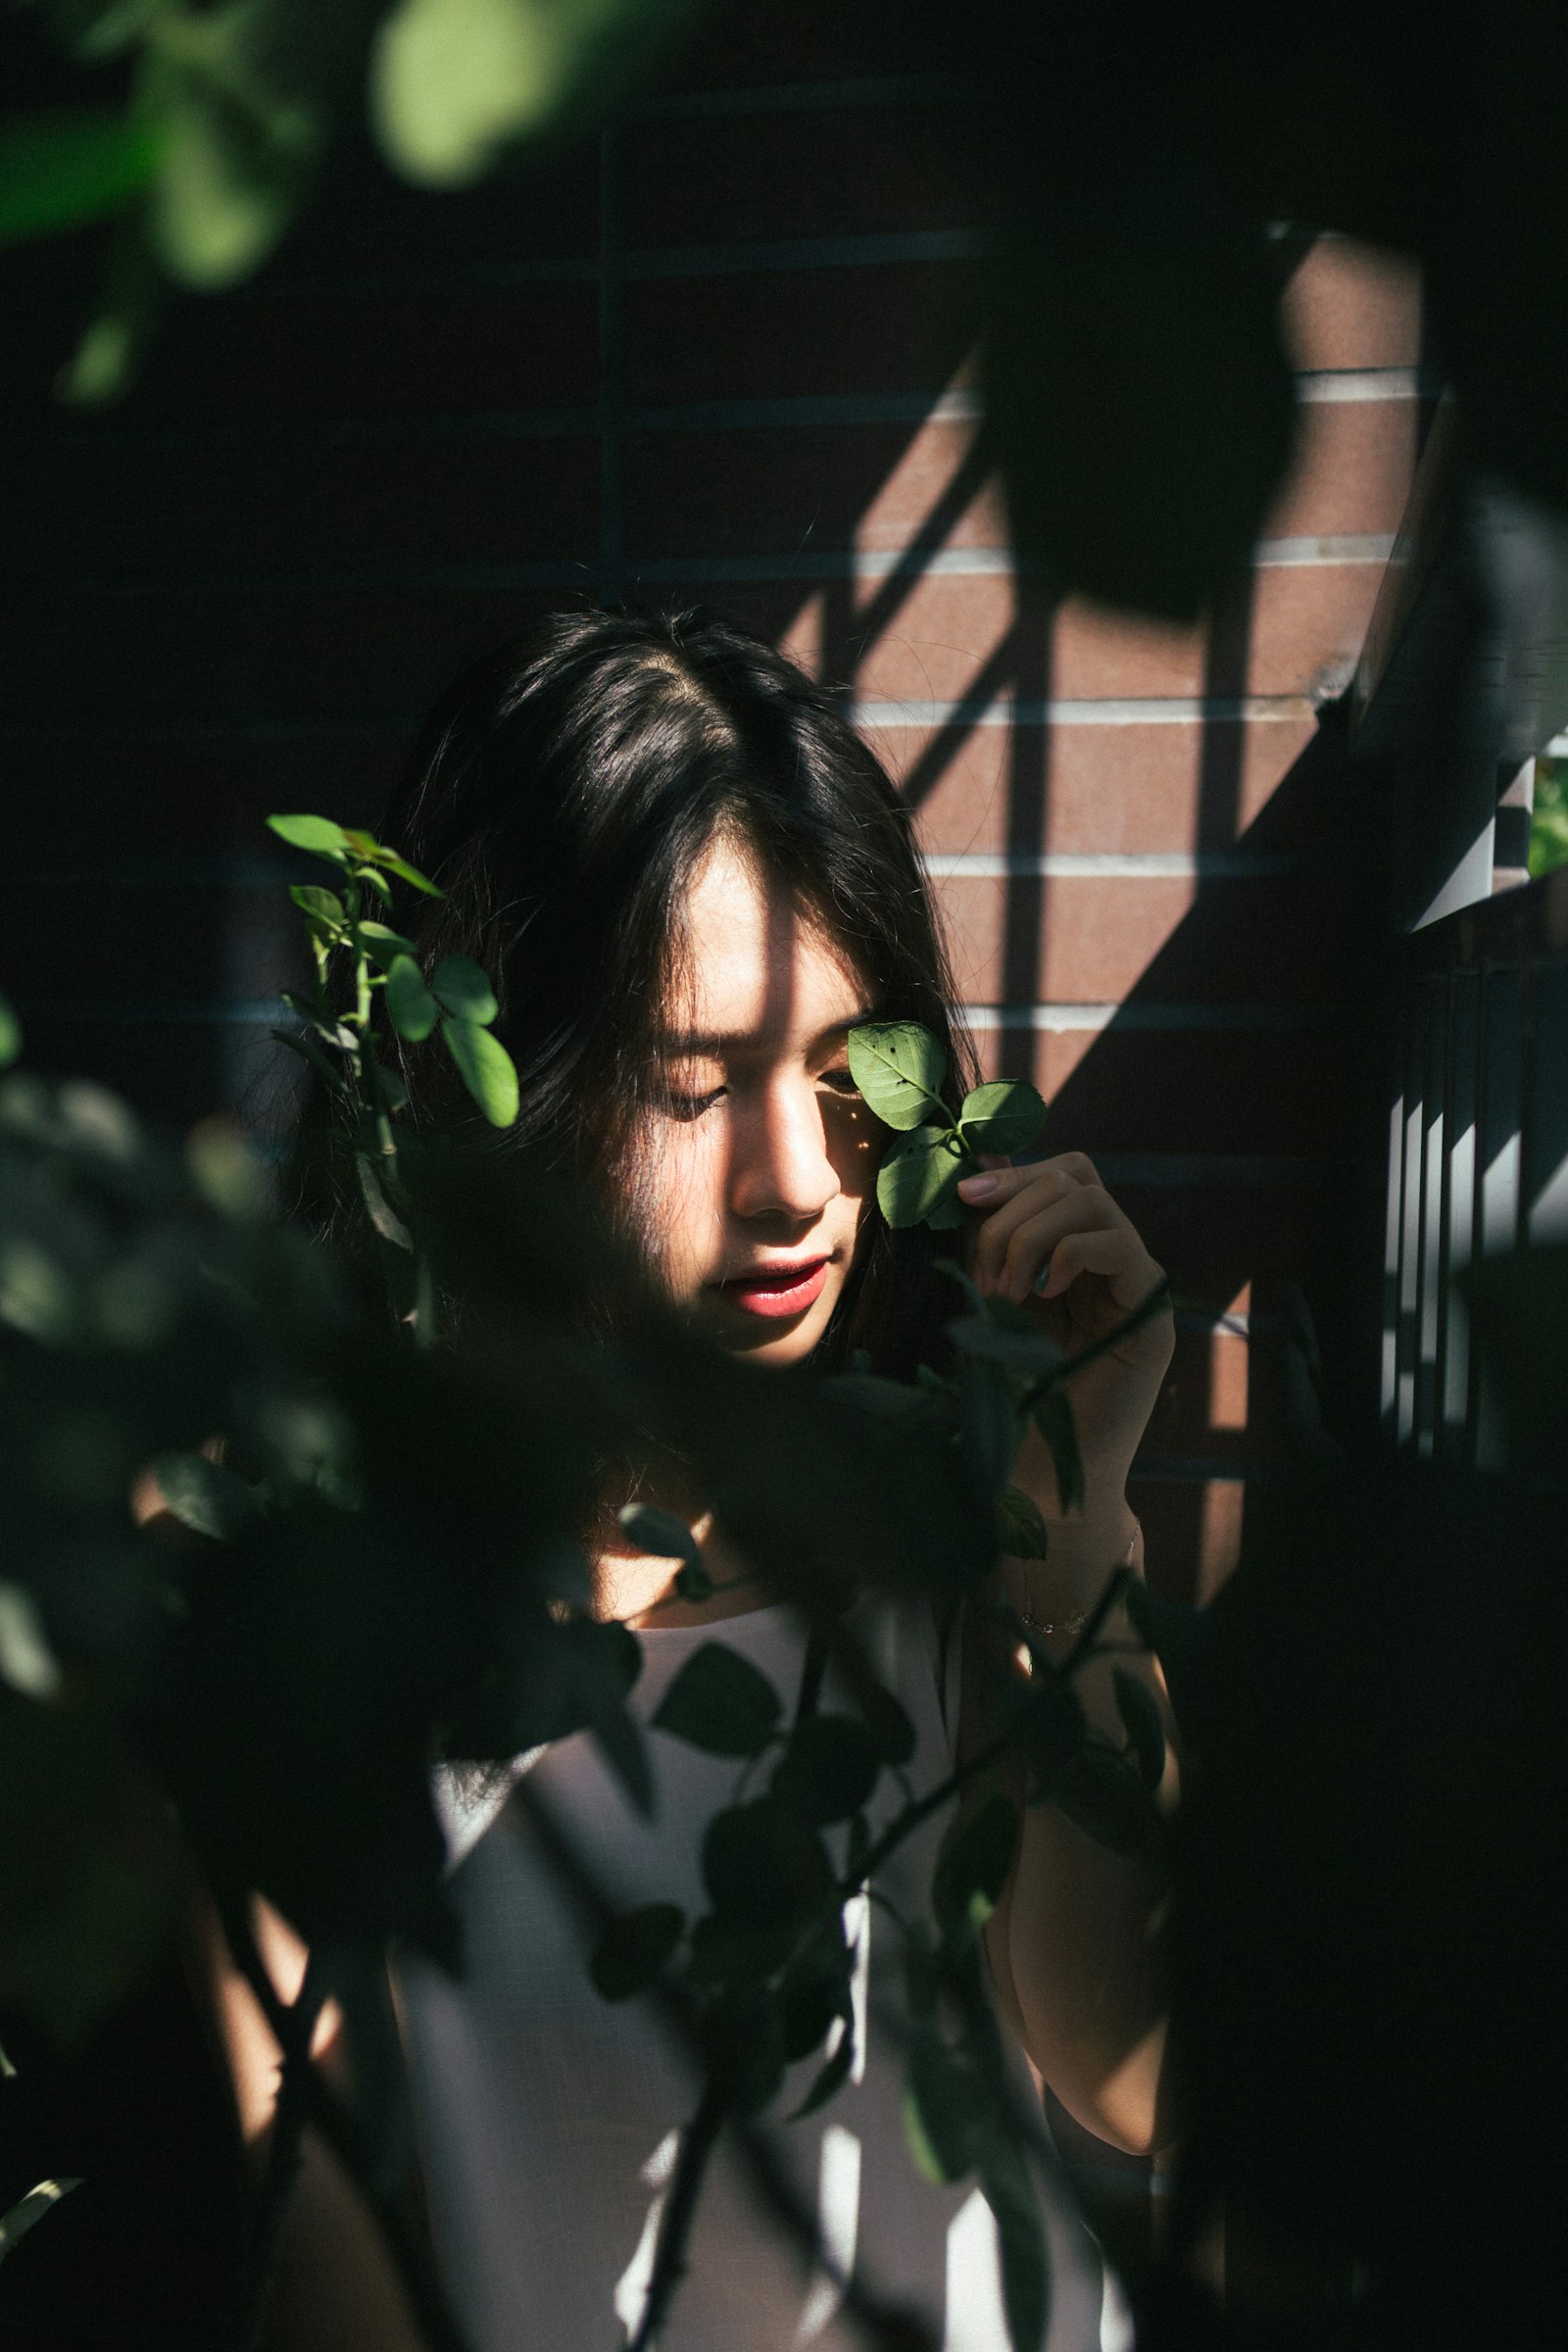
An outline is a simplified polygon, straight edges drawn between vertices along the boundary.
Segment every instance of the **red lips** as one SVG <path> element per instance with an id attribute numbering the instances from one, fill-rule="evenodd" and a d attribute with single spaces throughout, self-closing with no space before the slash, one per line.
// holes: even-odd
<path id="1" fill-rule="evenodd" d="M 814 1304 L 824 1289 L 829 1261 L 825 1256 L 775 1267 L 753 1268 L 718 1285 L 725 1298 L 744 1312 L 765 1318 L 783 1319 L 799 1315 Z"/>

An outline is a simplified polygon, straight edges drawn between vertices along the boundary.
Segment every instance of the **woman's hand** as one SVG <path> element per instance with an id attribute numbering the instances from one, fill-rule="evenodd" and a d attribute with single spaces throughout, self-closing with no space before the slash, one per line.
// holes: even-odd
<path id="1" fill-rule="evenodd" d="M 1164 1276 L 1125 1215 L 1106 1193 L 1092 1162 L 1081 1153 L 1069 1153 L 1020 1168 L 1002 1166 L 962 1180 L 959 1196 L 984 1215 L 972 1239 L 972 1272 L 980 1291 L 1004 1296 L 1027 1307 L 1045 1334 L 1071 1355 L 1102 1339 L 1143 1302 Z M 1068 1392 L 1084 1470 L 1086 1519 L 1119 1509 L 1128 1473 L 1169 1364 L 1173 1348 L 1173 1319 L 1168 1308 L 1152 1316 L 1073 1379 Z"/>

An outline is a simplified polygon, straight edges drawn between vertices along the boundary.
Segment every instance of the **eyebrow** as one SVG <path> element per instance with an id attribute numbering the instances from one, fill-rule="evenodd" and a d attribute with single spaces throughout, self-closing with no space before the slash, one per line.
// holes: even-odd
<path id="1" fill-rule="evenodd" d="M 758 1044 L 756 1033 L 748 1030 L 701 1032 L 672 1032 L 662 1034 L 656 1041 L 660 1052 L 672 1055 L 717 1055 L 726 1050 Z M 808 1051 L 814 1052 L 832 1039 L 857 1026 L 873 1021 L 878 1017 L 874 1008 L 862 1008 L 828 1026 L 808 1041 Z"/>

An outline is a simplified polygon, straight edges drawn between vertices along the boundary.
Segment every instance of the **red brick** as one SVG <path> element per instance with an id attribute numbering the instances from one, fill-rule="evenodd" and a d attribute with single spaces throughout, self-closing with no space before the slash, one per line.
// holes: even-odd
<path id="1" fill-rule="evenodd" d="M 547 157 L 522 161 L 467 188 L 434 191 L 411 183 L 389 171 L 364 139 L 351 137 L 336 158 L 323 186 L 261 280 L 265 284 L 321 270 L 431 270 L 480 267 L 506 268 L 540 260 L 593 258 L 599 245 L 599 158 L 597 138 L 591 136 L 559 146 Z"/>
<path id="2" fill-rule="evenodd" d="M 700 17 L 691 37 L 670 52 L 660 74 L 659 87 L 680 92 L 824 81 L 920 70 L 924 62 L 909 32 L 914 20 L 903 0 L 859 0 L 852 10 L 765 0 L 733 0 L 724 10 Z"/>
<path id="3" fill-rule="evenodd" d="M 685 119 L 632 120 L 623 135 L 621 165 L 628 248 L 698 246 L 714 242 L 906 231 L 953 226 L 973 220 L 975 195 L 956 178 L 950 155 L 952 113 L 938 104 L 903 104 Z M 810 170 L 800 170 L 802 156 L 810 155 Z"/>
<path id="4" fill-rule="evenodd" d="M 593 559 L 598 535 L 598 444 L 590 439 L 378 440 L 342 444 L 301 436 L 232 448 L 157 446 L 129 453 L 90 442 L 36 453 L 30 465 L 14 470 L 0 493 L 0 532 L 26 563 L 50 575 L 181 572 L 304 574 L 430 563 L 432 549 L 444 564 Z"/>
<path id="5" fill-rule="evenodd" d="M 412 726 L 454 674 L 534 614 L 562 601 L 558 594 L 465 591 L 442 586 L 422 591 L 353 593 L 326 588 L 297 594 L 261 588 L 220 595 L 185 590 L 153 596 L 13 596 L 0 602 L 0 621 L 12 654 L 0 724 L 45 725 L 62 717 L 135 726 L 143 721 L 220 722 L 256 718 L 325 719 Z"/>
<path id="6" fill-rule="evenodd" d="M 1342 238 L 1319 238 L 1294 272 L 1283 303 L 1287 341 L 1296 367 L 1304 369 L 1358 369 L 1418 365 L 1421 352 L 1421 300 L 1419 270 L 1407 258 Z"/>
<path id="7" fill-rule="evenodd" d="M 104 419 L 109 432 L 123 424 L 208 424 L 253 418 L 348 418 L 446 415 L 594 404 L 598 394 L 597 295 L 592 283 L 549 283 L 513 286 L 358 287 L 352 281 L 264 297 L 258 294 L 176 311 L 155 346 L 145 378 L 130 400 Z"/>
<path id="8" fill-rule="evenodd" d="M 1417 405 L 1413 400 L 1305 403 L 1298 413 L 1298 452 L 1296 465 L 1265 526 L 1266 537 L 1370 534 L 1392 535 L 1398 528 L 1408 495 L 1416 446 Z"/>
<path id="9" fill-rule="evenodd" d="M 130 737 L 107 741 L 11 740 L 5 750 L 7 816 L 17 850 L 11 866 L 230 853 L 264 858 L 273 850 L 263 823 L 269 813 L 300 810 L 329 813 L 346 822 L 372 826 L 406 754 L 407 731 L 393 730 L 382 736 L 330 735 L 313 739 L 200 738 L 188 741 Z"/>
<path id="10" fill-rule="evenodd" d="M 1040 943 L 1031 995 L 1046 1002 L 1105 1004 L 1122 1001 L 1159 956 L 1158 987 L 1145 991 L 1161 1001 L 1273 1002 L 1321 997 L 1335 986 L 1334 951 L 1346 893 L 1333 877 L 1292 874 L 1210 882 L 1201 890 L 1202 917 L 1187 922 L 1200 897 L 1198 883 L 1184 879 L 1073 877 L 1015 883 L 968 876 L 938 881 L 936 891 L 952 940 L 956 978 L 962 998 L 994 1004 L 1004 996 L 1004 942 L 1008 922 L 1025 909 Z"/>
<path id="11" fill-rule="evenodd" d="M 1061 723 L 1046 730 L 1043 753 L 1034 727 L 974 726 L 956 746 L 944 770 L 920 800 L 920 837 L 931 854 L 997 853 L 1008 847 L 1007 797 L 1012 760 L 1020 758 L 1027 774 L 1041 756 L 1045 761 L 1045 821 L 1036 849 L 1056 853 L 1181 853 L 1194 848 L 1200 802 L 1200 768 L 1206 742 L 1237 762 L 1244 827 L 1255 817 L 1316 730 L 1311 719 L 1109 725 Z M 935 729 L 886 728 L 870 730 L 871 741 L 897 779 L 910 774 L 935 741 Z"/>
<path id="12" fill-rule="evenodd" d="M 1382 564 L 1357 564 L 1264 567 L 1257 575 L 1247 690 L 1253 695 L 1338 693 L 1348 684 L 1382 582 Z"/>
<path id="13" fill-rule="evenodd" d="M 1343 1060 L 1342 1025 L 1327 1019 L 1310 1027 L 1262 1029 L 1039 1031 L 1024 1036 L 980 1026 L 975 1037 L 987 1074 L 1000 1074 L 1004 1037 L 1011 1075 L 1029 1074 L 1054 1108 L 1041 1140 L 1046 1151 L 1219 1152 L 1236 1152 L 1309 1158 L 1319 1149 L 1323 1130 L 1321 1100 Z"/>
<path id="14" fill-rule="evenodd" d="M 749 552 L 810 556 L 811 550 L 900 550 L 941 506 L 973 433 L 967 424 L 928 423 L 631 434 L 623 445 L 623 514 L 627 551 L 635 560 Z M 1006 537 L 994 492 L 988 485 L 970 493 L 940 538 L 942 546 L 1004 546 Z"/>
<path id="15" fill-rule="evenodd" d="M 625 287 L 624 316 L 627 391 L 633 401 L 662 405 L 724 399 L 855 394 L 940 394 L 951 381 L 973 339 L 974 266 L 963 263 L 911 263 L 636 280 Z"/>

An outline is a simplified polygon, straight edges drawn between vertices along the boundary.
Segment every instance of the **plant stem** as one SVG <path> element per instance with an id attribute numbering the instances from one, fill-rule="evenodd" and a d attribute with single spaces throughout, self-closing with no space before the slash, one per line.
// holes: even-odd
<path id="1" fill-rule="evenodd" d="M 648 2352 L 656 2343 L 687 2266 L 687 2249 L 708 2166 L 726 2114 L 726 2104 L 711 2077 L 707 2082 L 694 2114 L 680 2135 L 679 2151 L 661 2220 L 645 2305 L 628 2352 Z"/>
<path id="2" fill-rule="evenodd" d="M 778 2156 L 773 2135 L 749 2118 L 731 2117 L 730 2139 L 760 2204 L 810 2261 L 824 2269 L 841 2296 L 843 2313 L 874 2352 L 936 2352 L 935 2340 L 925 2320 L 889 2302 L 866 2278 L 858 2265 L 846 2277 L 821 2242 L 813 2213 L 803 2200 Z M 617 1907 L 540 1792 L 525 1778 L 518 1782 L 511 1801 L 514 1823 L 525 1817 L 544 1858 L 591 1935 L 597 1938 L 617 1915 Z M 662 1981 L 649 1993 L 671 2036 L 708 2075 L 703 2044 L 690 2000 L 677 1985 Z"/>
<path id="3" fill-rule="evenodd" d="M 292 2004 L 277 2003 L 273 2027 L 281 2051 L 278 2090 L 271 2123 L 266 2170 L 255 2212 L 241 2298 L 238 2340 L 243 2352 L 256 2352 L 262 2343 L 268 2293 L 284 2212 L 298 2171 L 304 2132 L 309 2117 L 308 2081 L 312 2071 L 311 2043 L 327 1989 L 324 1969 L 318 1953 L 310 1956 L 299 1992 Z"/>
<path id="4" fill-rule="evenodd" d="M 308 2110 L 306 2121 L 320 2132 L 376 2224 L 415 2319 L 432 2352 L 471 2352 L 465 2336 L 450 2309 L 429 2258 L 395 2203 L 375 2190 L 359 2128 L 332 2087 L 309 2059 L 307 2038 L 307 2065 L 298 2077 L 300 2098 Z M 222 1927 L 232 1959 L 256 1997 L 281 2048 L 290 2030 L 290 2009 L 279 1999 L 241 1906 L 220 1906 Z"/>
<path id="5" fill-rule="evenodd" d="M 1111 1351 L 1168 1303 L 1170 1293 L 1169 1277 L 1162 1277 L 1130 1313 L 1109 1331 L 1028 1386 L 1021 1400 L 1021 1408 L 1026 1412 L 1036 1399 L 1065 1386 L 1080 1372 L 1103 1355 Z"/>
<path id="6" fill-rule="evenodd" d="M 1024 1704 L 1013 1724 L 956 1769 L 948 1779 L 903 1809 L 874 1842 L 858 1870 L 836 1883 L 835 1895 L 842 1900 L 858 1891 L 922 1824 L 999 1763 L 1018 1738 L 1032 1711 L 1045 1702 L 1049 1686 Z M 1118 1568 L 1109 1578 L 1066 1657 L 1056 1670 L 1063 1679 L 1071 1677 L 1086 1661 L 1099 1634 L 1131 1579 L 1132 1571 Z"/>

